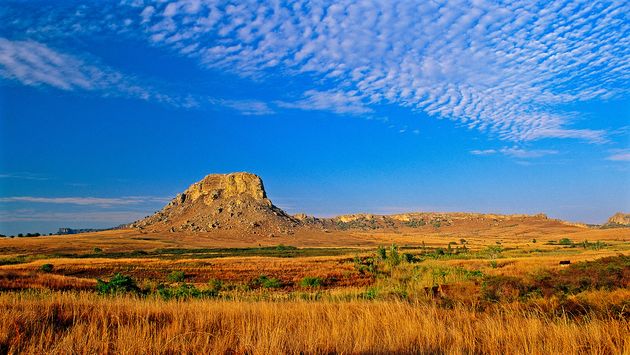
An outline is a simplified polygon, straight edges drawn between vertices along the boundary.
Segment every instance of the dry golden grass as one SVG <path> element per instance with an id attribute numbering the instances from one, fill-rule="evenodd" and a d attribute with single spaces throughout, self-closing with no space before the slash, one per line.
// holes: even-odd
<path id="1" fill-rule="evenodd" d="M 227 231 L 222 231 L 203 233 L 181 232 L 174 233 L 164 232 L 153 233 L 131 229 L 106 231 L 71 235 L 28 238 L 0 239 L 0 254 L 5 255 L 29 254 L 35 252 L 39 254 L 66 253 L 90 253 L 95 246 L 107 252 L 126 252 L 136 250 L 152 250 L 162 248 L 227 248 L 269 246 L 281 244 L 302 247 L 334 247 L 373 248 L 379 245 L 397 244 L 414 246 L 425 245 L 429 247 L 444 247 L 451 241 L 457 242 L 461 239 L 467 239 L 469 248 L 473 250 L 481 249 L 498 241 L 502 242 L 505 247 L 534 247 L 545 250 L 554 248 L 544 243 L 567 237 L 577 242 L 602 240 L 614 244 L 630 242 L 630 228 L 599 229 L 573 225 L 555 220 L 532 220 L 504 221 L 494 222 L 490 220 L 459 221 L 451 226 L 444 226 L 437 228 L 426 226 L 419 228 L 402 228 L 398 230 L 348 231 L 333 231 L 326 233 L 320 230 L 297 230 L 295 234 L 272 237 Z M 538 243 L 531 243 L 534 238 Z"/>
<path id="2" fill-rule="evenodd" d="M 0 352 L 45 354 L 90 353 L 142 354 L 227 353 L 275 354 L 284 353 L 473 353 L 502 354 L 526 353 L 537 354 L 563 353 L 624 354 L 630 352 L 630 325 L 627 319 L 596 315 L 579 319 L 551 316 L 539 311 L 525 310 L 516 303 L 480 313 L 457 306 L 452 309 L 442 309 L 430 304 L 397 302 L 370 302 L 356 301 L 344 303 L 316 302 L 231 302 L 194 300 L 186 302 L 167 302 L 154 299 L 140 299 L 129 297 L 105 298 L 85 293 L 52 293 L 48 294 L 0 294 Z M 615 297 L 628 297 L 628 292 Z"/>
<path id="3" fill-rule="evenodd" d="M 627 317 L 630 304 L 629 271 L 626 263 L 601 264 L 581 273 L 563 273 L 559 260 L 588 261 L 630 253 L 630 229 L 591 229 L 553 221 L 496 222 L 481 220 L 436 229 L 431 227 L 393 231 L 337 231 L 329 233 L 307 231 L 275 238 L 209 233 L 192 234 L 180 233 L 148 234 L 128 229 L 78 235 L 0 240 L 0 307 L 0 353 L 120 353 L 124 354 L 235 353 L 269 354 L 284 353 L 530 353 L 538 354 L 559 353 L 630 354 L 630 325 Z M 258 247 L 282 244 L 304 247 L 353 247 L 345 255 L 281 257 L 256 256 L 220 257 L 185 252 L 180 255 L 155 253 L 134 258 L 133 250 L 153 251 L 162 248 Z M 186 282 L 207 291 L 209 280 L 220 279 L 228 286 L 216 297 L 168 301 L 158 298 L 157 285 L 162 282 L 173 288 L 181 286 L 167 279 L 172 270 L 185 273 Z M 387 261 L 379 261 L 378 272 L 364 273 L 353 263 L 353 256 L 369 257 L 377 245 L 427 246 L 410 250 L 426 260 L 390 266 Z M 100 295 L 79 290 L 93 289 L 97 278 L 108 279 L 116 272 L 135 278 L 146 297 Z M 555 281 L 574 285 L 585 277 L 595 285 L 612 272 L 621 275 L 619 285 L 586 288 L 573 292 L 557 290 L 537 282 L 535 277 L 550 273 Z M 440 256 L 419 255 L 455 241 L 461 247 L 463 238 L 470 253 Z M 263 274 L 283 281 L 283 288 L 249 287 L 252 280 Z M 485 295 L 484 283 L 493 281 L 500 285 L 505 280 L 505 296 L 496 301 Z M 569 237 L 573 242 L 606 242 L 601 250 L 548 243 Z M 310 290 L 298 283 L 305 276 L 319 277 L 326 281 L 322 287 Z M 540 287 L 541 295 L 519 295 L 519 285 Z M 499 247 L 505 251 L 495 260 L 485 253 L 487 246 Z M 425 288 L 437 284 L 444 286 L 439 298 L 428 294 Z M 55 265 L 51 274 L 40 270 L 46 262 Z M 101 256 L 92 250 L 97 247 L 103 249 Z M 521 280 L 511 286 L 510 278 Z M 55 253 L 74 254 L 61 257 Z M 73 292 L 49 291 L 69 289 Z M 605 268 L 611 265 L 622 270 Z"/>

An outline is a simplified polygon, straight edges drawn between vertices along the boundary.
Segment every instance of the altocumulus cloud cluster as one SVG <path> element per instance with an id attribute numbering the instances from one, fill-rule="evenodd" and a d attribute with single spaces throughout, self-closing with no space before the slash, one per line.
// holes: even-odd
<path id="1" fill-rule="evenodd" d="M 25 9 L 15 4 L 3 11 L 0 31 L 9 35 L 0 41 L 0 76 L 29 85 L 48 85 L 67 90 L 95 90 L 108 95 L 121 95 L 191 107 L 207 102 L 237 109 L 246 114 L 271 114 L 277 109 L 327 110 L 337 114 L 363 115 L 372 113 L 378 105 L 395 105 L 426 113 L 437 118 L 445 118 L 509 141 L 526 141 L 544 138 L 578 138 L 598 143 L 606 139 L 602 130 L 571 128 L 576 115 L 559 108 L 566 103 L 624 97 L 628 94 L 630 70 L 630 3 L 626 1 L 450 1 L 208 1 L 186 0 L 172 2 L 139 0 L 104 4 L 97 2 L 70 8 Z M 234 101 L 159 93 L 159 89 L 142 86 L 142 80 L 99 65 L 94 61 L 64 53 L 64 37 L 104 33 L 126 36 L 195 60 L 202 68 L 226 71 L 242 77 L 264 81 L 267 76 L 311 75 L 313 85 L 296 98 L 283 98 L 267 103 L 250 100 Z M 502 152 L 519 156 L 520 152 Z"/>

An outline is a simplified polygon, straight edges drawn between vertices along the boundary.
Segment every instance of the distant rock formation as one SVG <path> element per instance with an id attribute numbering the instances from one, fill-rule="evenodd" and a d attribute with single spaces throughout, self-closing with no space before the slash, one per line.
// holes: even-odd
<path id="1" fill-rule="evenodd" d="M 94 229 L 90 228 L 80 229 L 76 229 L 64 227 L 65 228 L 59 228 L 57 233 L 55 234 L 60 235 L 76 234 L 83 233 L 97 232 L 101 231 L 106 230 L 108 229 Z"/>
<path id="2" fill-rule="evenodd" d="M 521 214 L 513 215 L 485 214 L 477 213 L 452 212 L 412 212 L 407 213 L 388 215 L 369 214 L 363 213 L 337 216 L 330 218 L 318 218 L 302 214 L 297 214 L 293 216 L 305 225 L 314 226 L 331 230 L 364 230 L 418 228 L 434 228 L 448 227 L 453 225 L 472 224 L 495 225 L 502 223 L 511 222 L 518 223 L 526 221 L 538 221 L 546 223 L 557 223 L 561 221 L 551 220 L 544 214 L 528 215 Z"/>
<path id="3" fill-rule="evenodd" d="M 618 212 L 619 213 L 616 213 L 608 219 L 607 223 L 603 225 L 609 227 L 618 226 L 630 226 L 630 214 Z"/>
<path id="4" fill-rule="evenodd" d="M 496 214 L 420 212 L 390 215 L 362 214 L 345 215 L 329 218 L 319 218 L 303 214 L 289 215 L 274 205 L 268 198 L 260 177 L 250 173 L 241 172 L 228 174 L 211 174 L 191 186 L 172 200 L 160 211 L 150 216 L 126 226 L 150 232 L 155 231 L 186 232 L 212 232 L 242 235 L 254 235 L 270 237 L 292 234 L 299 229 L 324 232 L 335 230 L 340 231 L 400 230 L 421 228 L 431 231 L 441 228 L 455 227 L 487 228 L 503 225 L 516 225 L 521 223 L 553 225 L 566 222 L 549 219 L 545 214 L 529 215 L 500 215 Z"/>
<path id="5" fill-rule="evenodd" d="M 299 221 L 272 204 L 267 197 L 262 181 L 259 176 L 249 173 L 242 172 L 227 174 L 212 174 L 193 184 L 182 193 L 178 195 L 160 211 L 153 215 L 132 224 L 136 228 L 158 231 L 167 230 L 173 232 L 189 231 L 194 232 L 206 232 L 216 230 L 229 230 L 246 232 L 250 234 L 260 234 L 271 235 L 275 233 L 286 234 L 292 233 L 292 229 L 298 225 Z"/>

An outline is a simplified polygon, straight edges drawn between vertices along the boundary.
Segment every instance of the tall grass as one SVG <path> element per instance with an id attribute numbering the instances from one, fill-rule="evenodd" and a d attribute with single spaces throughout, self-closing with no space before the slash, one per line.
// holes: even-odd
<path id="1" fill-rule="evenodd" d="M 33 293 L 0 293 L 0 353 L 119 353 L 123 354 L 228 353 L 274 354 L 283 353 L 484 353 L 495 354 L 518 353 L 582 353 L 621 354 L 630 352 L 630 325 L 628 319 L 595 313 L 584 317 L 551 316 L 546 313 L 522 308 L 518 304 L 504 305 L 482 313 L 457 305 L 450 309 L 439 308 L 435 305 L 394 301 L 307 302 L 251 302 L 204 300 L 193 300 L 182 302 L 124 296 L 100 297 L 92 293 L 71 293 L 55 292 Z"/>

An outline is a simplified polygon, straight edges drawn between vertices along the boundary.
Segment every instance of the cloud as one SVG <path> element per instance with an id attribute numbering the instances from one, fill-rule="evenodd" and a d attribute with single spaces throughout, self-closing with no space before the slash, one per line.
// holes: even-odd
<path id="1" fill-rule="evenodd" d="M 464 127 L 475 129 L 508 141 L 529 141 L 550 138 L 572 138 L 598 143 L 606 141 L 606 131 L 573 128 L 577 116 L 562 109 L 564 104 L 626 97 L 630 91 L 627 83 L 630 77 L 630 25 L 627 20 L 630 5 L 627 1 L 587 2 L 575 0 L 554 0 L 542 2 L 436 1 L 324 1 L 318 2 L 198 1 L 150 1 L 79 5 L 76 9 L 34 6 L 24 10 L 9 9 L 2 30 L 7 33 L 26 33 L 36 39 L 79 35 L 100 36 L 103 31 L 146 41 L 150 45 L 166 49 L 197 61 L 200 66 L 258 80 L 273 76 L 309 78 L 310 82 L 302 97 L 295 101 L 277 101 L 279 107 L 358 115 L 369 114 L 379 105 L 396 105 L 454 121 Z M 93 89 L 91 69 L 68 70 L 52 61 L 32 61 L 21 51 L 21 60 L 43 70 L 33 73 L 9 72 L 14 79 L 26 83 L 44 83 L 55 87 Z M 35 53 L 49 53 L 37 47 Z"/>
<path id="2" fill-rule="evenodd" d="M 284 101 L 276 101 L 275 104 L 283 108 L 307 110 L 312 110 L 329 111 L 344 115 L 347 114 L 356 115 L 369 114 L 374 112 L 371 108 L 367 107 L 363 101 L 362 97 L 355 91 L 346 92 L 340 91 L 322 91 L 310 90 L 305 92 L 303 98 L 292 102 Z"/>
<path id="3" fill-rule="evenodd" d="M 623 14 L 630 12 L 627 2 L 585 3 L 575 1 L 525 2 L 504 3 L 445 1 L 360 2 L 344 1 L 279 6 L 254 2 L 225 3 L 206 2 L 194 16 L 184 11 L 185 0 L 173 3 L 150 5 L 163 10 L 163 16 L 154 16 L 144 29 L 154 45 L 166 47 L 197 60 L 207 68 L 224 70 L 246 77 L 259 78 L 271 69 L 288 74 L 310 74 L 317 80 L 301 101 L 285 103 L 283 107 L 357 114 L 371 112 L 368 104 L 394 104 L 425 112 L 436 117 L 452 119 L 467 127 L 491 133 L 505 140 L 525 141 L 547 138 L 576 138 L 599 143 L 605 139 L 603 131 L 569 128 L 574 117 L 558 108 L 560 104 L 626 95 L 630 65 L 628 61 L 629 29 Z M 346 106 L 342 100 L 349 97 L 368 101 Z M 333 83 L 334 88 L 322 89 L 317 82 Z"/>
<path id="4" fill-rule="evenodd" d="M 504 147 L 500 149 L 471 150 L 470 154 L 482 156 L 485 155 L 501 154 L 510 157 L 522 159 L 537 158 L 542 157 L 548 155 L 552 155 L 560 153 L 556 150 L 538 149 L 533 150 L 529 150 L 515 146 L 511 147 Z M 522 161 L 523 165 L 527 165 L 527 162 L 523 162 Z"/>
<path id="5" fill-rule="evenodd" d="M 270 115 L 275 114 L 275 111 L 265 102 L 257 100 L 231 100 L 211 98 L 207 100 L 211 103 L 211 104 L 230 108 L 240 112 L 241 114 L 246 115 Z"/>
<path id="6" fill-rule="evenodd" d="M 542 157 L 547 155 L 551 155 L 558 154 L 558 151 L 554 150 L 545 150 L 541 149 L 537 150 L 528 150 L 517 147 L 504 147 L 499 150 L 499 152 L 507 156 L 524 159 L 531 158 L 537 158 Z"/>
<path id="7" fill-rule="evenodd" d="M 497 151 L 493 149 L 488 149 L 484 150 L 471 150 L 470 153 L 474 155 L 489 155 L 497 153 Z"/>
<path id="8" fill-rule="evenodd" d="M 196 101 L 190 96 L 177 97 L 165 94 L 153 87 L 137 83 L 135 79 L 106 66 L 93 59 L 87 60 L 77 56 L 58 51 L 42 43 L 30 40 L 22 41 L 18 40 L 14 41 L 0 37 L 0 77 L 30 86 L 47 86 L 66 91 L 87 91 L 96 92 L 103 96 L 125 97 L 158 102 L 179 107 L 191 108 L 197 105 Z"/>
<path id="9" fill-rule="evenodd" d="M 64 90 L 82 89 L 87 90 L 93 90 L 98 83 L 99 79 L 112 81 L 116 79 L 104 79 L 107 74 L 96 68 L 90 66 L 78 59 L 55 51 L 43 44 L 32 41 L 10 41 L 4 38 L 0 38 L 0 76 L 18 81 L 25 85 L 47 85 Z"/>
<path id="10" fill-rule="evenodd" d="M 26 172 L 22 172 L 20 173 L 6 173 L 0 174 L 0 178 L 5 179 L 10 179 L 29 180 L 33 180 L 40 181 L 49 180 L 49 178 L 36 174 Z"/>
<path id="11" fill-rule="evenodd" d="M 115 198 L 83 197 L 43 197 L 21 196 L 15 196 L 13 197 L 0 197 L 0 203 L 11 203 L 16 202 L 35 203 L 58 204 L 67 204 L 85 206 L 91 205 L 105 207 L 117 205 L 133 205 L 146 203 L 165 202 L 169 200 L 168 198 L 149 196 L 134 196 Z"/>
<path id="12" fill-rule="evenodd" d="M 614 161 L 629 162 L 630 162 L 630 149 L 626 149 L 624 150 L 613 150 L 611 155 L 606 158 L 606 160 Z"/>

